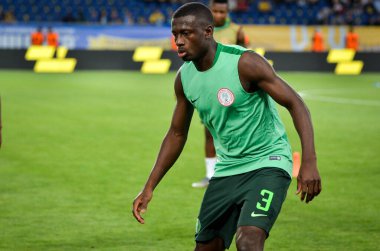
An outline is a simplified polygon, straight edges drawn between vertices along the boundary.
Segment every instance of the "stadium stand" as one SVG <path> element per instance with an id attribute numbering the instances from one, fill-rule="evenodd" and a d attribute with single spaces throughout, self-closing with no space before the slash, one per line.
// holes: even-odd
<path id="1" fill-rule="evenodd" d="M 150 0 L 141 1 L 137 0 L 0 0 L 0 22 L 77 22 L 110 24 L 114 23 L 137 24 L 149 24 L 149 19 L 154 12 L 159 12 L 163 14 L 164 18 L 162 25 L 170 25 L 170 17 L 174 10 L 187 1 L 165 0 L 154 1 Z M 234 22 L 242 24 L 263 24 L 286 25 L 315 25 L 319 24 L 332 25 L 348 24 L 355 25 L 380 25 L 380 0 L 374 0 L 261 0 L 231 0 L 232 11 L 231 18 Z M 207 4 L 209 1 L 198 1 Z"/>

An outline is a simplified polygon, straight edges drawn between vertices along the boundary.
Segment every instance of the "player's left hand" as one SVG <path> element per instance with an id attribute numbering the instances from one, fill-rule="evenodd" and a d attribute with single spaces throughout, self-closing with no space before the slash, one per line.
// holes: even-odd
<path id="1" fill-rule="evenodd" d="M 296 194 L 301 194 L 300 197 L 301 201 L 306 201 L 304 202 L 308 203 L 314 199 L 314 197 L 318 195 L 321 191 L 322 190 L 321 179 L 315 162 L 311 162 L 313 163 L 302 163 L 297 179 L 297 190 Z"/>

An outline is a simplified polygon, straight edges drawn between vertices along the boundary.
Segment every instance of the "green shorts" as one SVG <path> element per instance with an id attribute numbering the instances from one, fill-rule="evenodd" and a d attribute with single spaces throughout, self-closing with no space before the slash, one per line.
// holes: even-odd
<path id="1" fill-rule="evenodd" d="M 291 180 L 287 172 L 279 168 L 262 168 L 250 172 L 232 176 L 212 178 L 206 191 L 203 200 L 197 222 L 195 238 L 197 242 L 207 242 L 217 237 L 223 238 L 225 247 L 229 248 L 238 226 L 255 226 L 265 230 L 268 236 L 270 230 L 278 216 L 287 193 Z"/>

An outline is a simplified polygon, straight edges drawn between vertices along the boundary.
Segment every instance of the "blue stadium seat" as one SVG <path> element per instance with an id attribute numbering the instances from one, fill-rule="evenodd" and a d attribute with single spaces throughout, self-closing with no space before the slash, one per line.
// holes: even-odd
<path id="1" fill-rule="evenodd" d="M 125 7 L 131 12 L 135 21 L 141 17 L 148 18 L 152 11 L 159 7 L 166 17 L 166 24 L 169 25 L 170 16 L 174 10 L 180 6 L 180 3 L 172 3 L 169 1 L 164 3 L 152 2 L 147 2 L 140 0 L 0 0 L 0 6 L 2 6 L 4 11 L 13 11 L 15 18 L 19 21 L 27 20 L 34 21 L 50 21 L 59 22 L 70 8 L 75 16 L 82 10 L 83 14 L 87 21 L 92 22 L 98 21 L 91 14 L 94 10 L 98 12 L 103 9 L 106 9 L 108 16 L 114 8 L 122 18 Z M 317 23 L 317 13 L 323 8 L 330 5 L 330 0 L 320 0 L 313 4 L 298 5 L 297 1 L 284 3 L 280 1 L 272 1 L 273 11 L 271 15 L 260 13 L 257 8 L 258 1 L 251 1 L 246 12 L 233 12 L 229 15 L 234 22 L 245 24 L 253 23 L 266 24 L 303 24 L 305 25 Z M 354 24 L 368 24 L 370 17 L 364 13 L 353 16 Z M 208 4 L 208 1 L 202 0 L 201 2 Z"/>

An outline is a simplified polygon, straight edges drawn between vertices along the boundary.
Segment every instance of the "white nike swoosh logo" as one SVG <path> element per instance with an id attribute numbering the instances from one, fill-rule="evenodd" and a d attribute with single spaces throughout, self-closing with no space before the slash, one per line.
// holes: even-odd
<path id="1" fill-rule="evenodd" d="M 254 212 L 252 212 L 251 217 L 258 217 L 262 216 L 266 216 L 268 215 L 262 214 L 257 214 Z"/>

